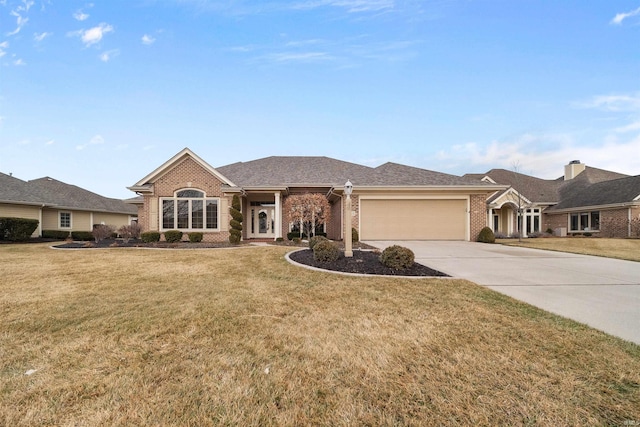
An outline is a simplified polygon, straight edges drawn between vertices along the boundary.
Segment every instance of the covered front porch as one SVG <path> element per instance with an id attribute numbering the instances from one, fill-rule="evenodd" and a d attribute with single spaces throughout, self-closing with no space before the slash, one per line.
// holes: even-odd
<path id="1" fill-rule="evenodd" d="M 285 209 L 287 198 L 294 195 L 310 193 L 319 194 L 328 199 L 330 206 L 330 222 L 323 224 L 317 224 L 313 232 L 314 234 L 322 233 L 331 239 L 338 240 L 343 238 L 342 225 L 342 197 L 335 193 L 331 192 L 329 188 L 307 188 L 295 189 L 289 188 L 273 189 L 245 189 L 242 195 L 242 212 L 244 217 L 243 226 L 243 240 L 274 240 L 282 238 L 286 239 L 288 233 L 300 231 L 301 224 L 291 219 Z M 309 224 L 302 224 L 303 231 L 309 228 Z"/>
<path id="2" fill-rule="evenodd" d="M 541 213 L 542 209 L 538 207 L 529 207 L 521 208 L 521 215 L 518 214 L 518 206 L 510 202 L 507 202 L 503 204 L 489 207 L 488 212 L 488 223 L 495 234 L 507 237 L 517 237 L 521 230 L 523 238 L 541 232 L 541 222 L 542 224 Z M 524 226 L 520 225 L 522 221 Z"/>

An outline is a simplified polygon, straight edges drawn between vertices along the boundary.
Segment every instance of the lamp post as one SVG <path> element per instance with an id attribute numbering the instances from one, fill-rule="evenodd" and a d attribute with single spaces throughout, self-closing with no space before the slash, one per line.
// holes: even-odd
<path id="1" fill-rule="evenodd" d="M 353 257 L 352 244 L 351 216 L 351 196 L 353 188 L 353 185 L 348 179 L 344 186 L 344 192 L 346 196 L 345 204 L 344 227 L 345 257 Z"/>

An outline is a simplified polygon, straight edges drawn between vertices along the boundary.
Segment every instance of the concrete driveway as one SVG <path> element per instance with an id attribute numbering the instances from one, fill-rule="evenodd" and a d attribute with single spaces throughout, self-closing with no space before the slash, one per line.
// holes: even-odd
<path id="1" fill-rule="evenodd" d="M 514 247 L 467 242 L 431 241 L 367 241 L 366 243 L 381 249 L 394 244 L 407 247 L 414 251 L 416 261 L 457 278 L 463 278 L 556 314 L 572 319 L 621 338 L 640 344 L 640 263 L 590 256 Z"/>

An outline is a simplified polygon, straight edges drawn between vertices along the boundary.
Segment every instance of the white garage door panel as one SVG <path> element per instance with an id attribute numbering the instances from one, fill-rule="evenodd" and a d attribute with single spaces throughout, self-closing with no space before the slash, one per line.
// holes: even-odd
<path id="1" fill-rule="evenodd" d="M 421 239 L 446 240 L 466 240 L 466 208 L 467 204 L 466 200 L 390 200 L 364 199 L 360 201 L 361 215 L 361 239 L 366 240 Z"/>

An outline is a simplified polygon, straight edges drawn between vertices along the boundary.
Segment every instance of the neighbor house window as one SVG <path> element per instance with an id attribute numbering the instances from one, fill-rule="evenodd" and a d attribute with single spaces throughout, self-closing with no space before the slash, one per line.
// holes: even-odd
<path id="1" fill-rule="evenodd" d="M 218 230 L 219 218 L 219 198 L 207 198 L 204 192 L 197 190 L 190 189 L 177 191 L 174 197 L 170 198 L 161 198 L 160 200 L 162 211 L 162 229 L 207 230 L 211 231 Z"/>
<path id="2" fill-rule="evenodd" d="M 571 231 L 586 231 L 599 230 L 600 222 L 600 211 L 592 211 L 590 212 L 585 212 L 573 213 L 570 215 L 570 219 L 569 223 Z"/>
<path id="3" fill-rule="evenodd" d="M 59 228 L 71 228 L 71 213 L 69 212 L 60 212 L 59 215 Z"/>

